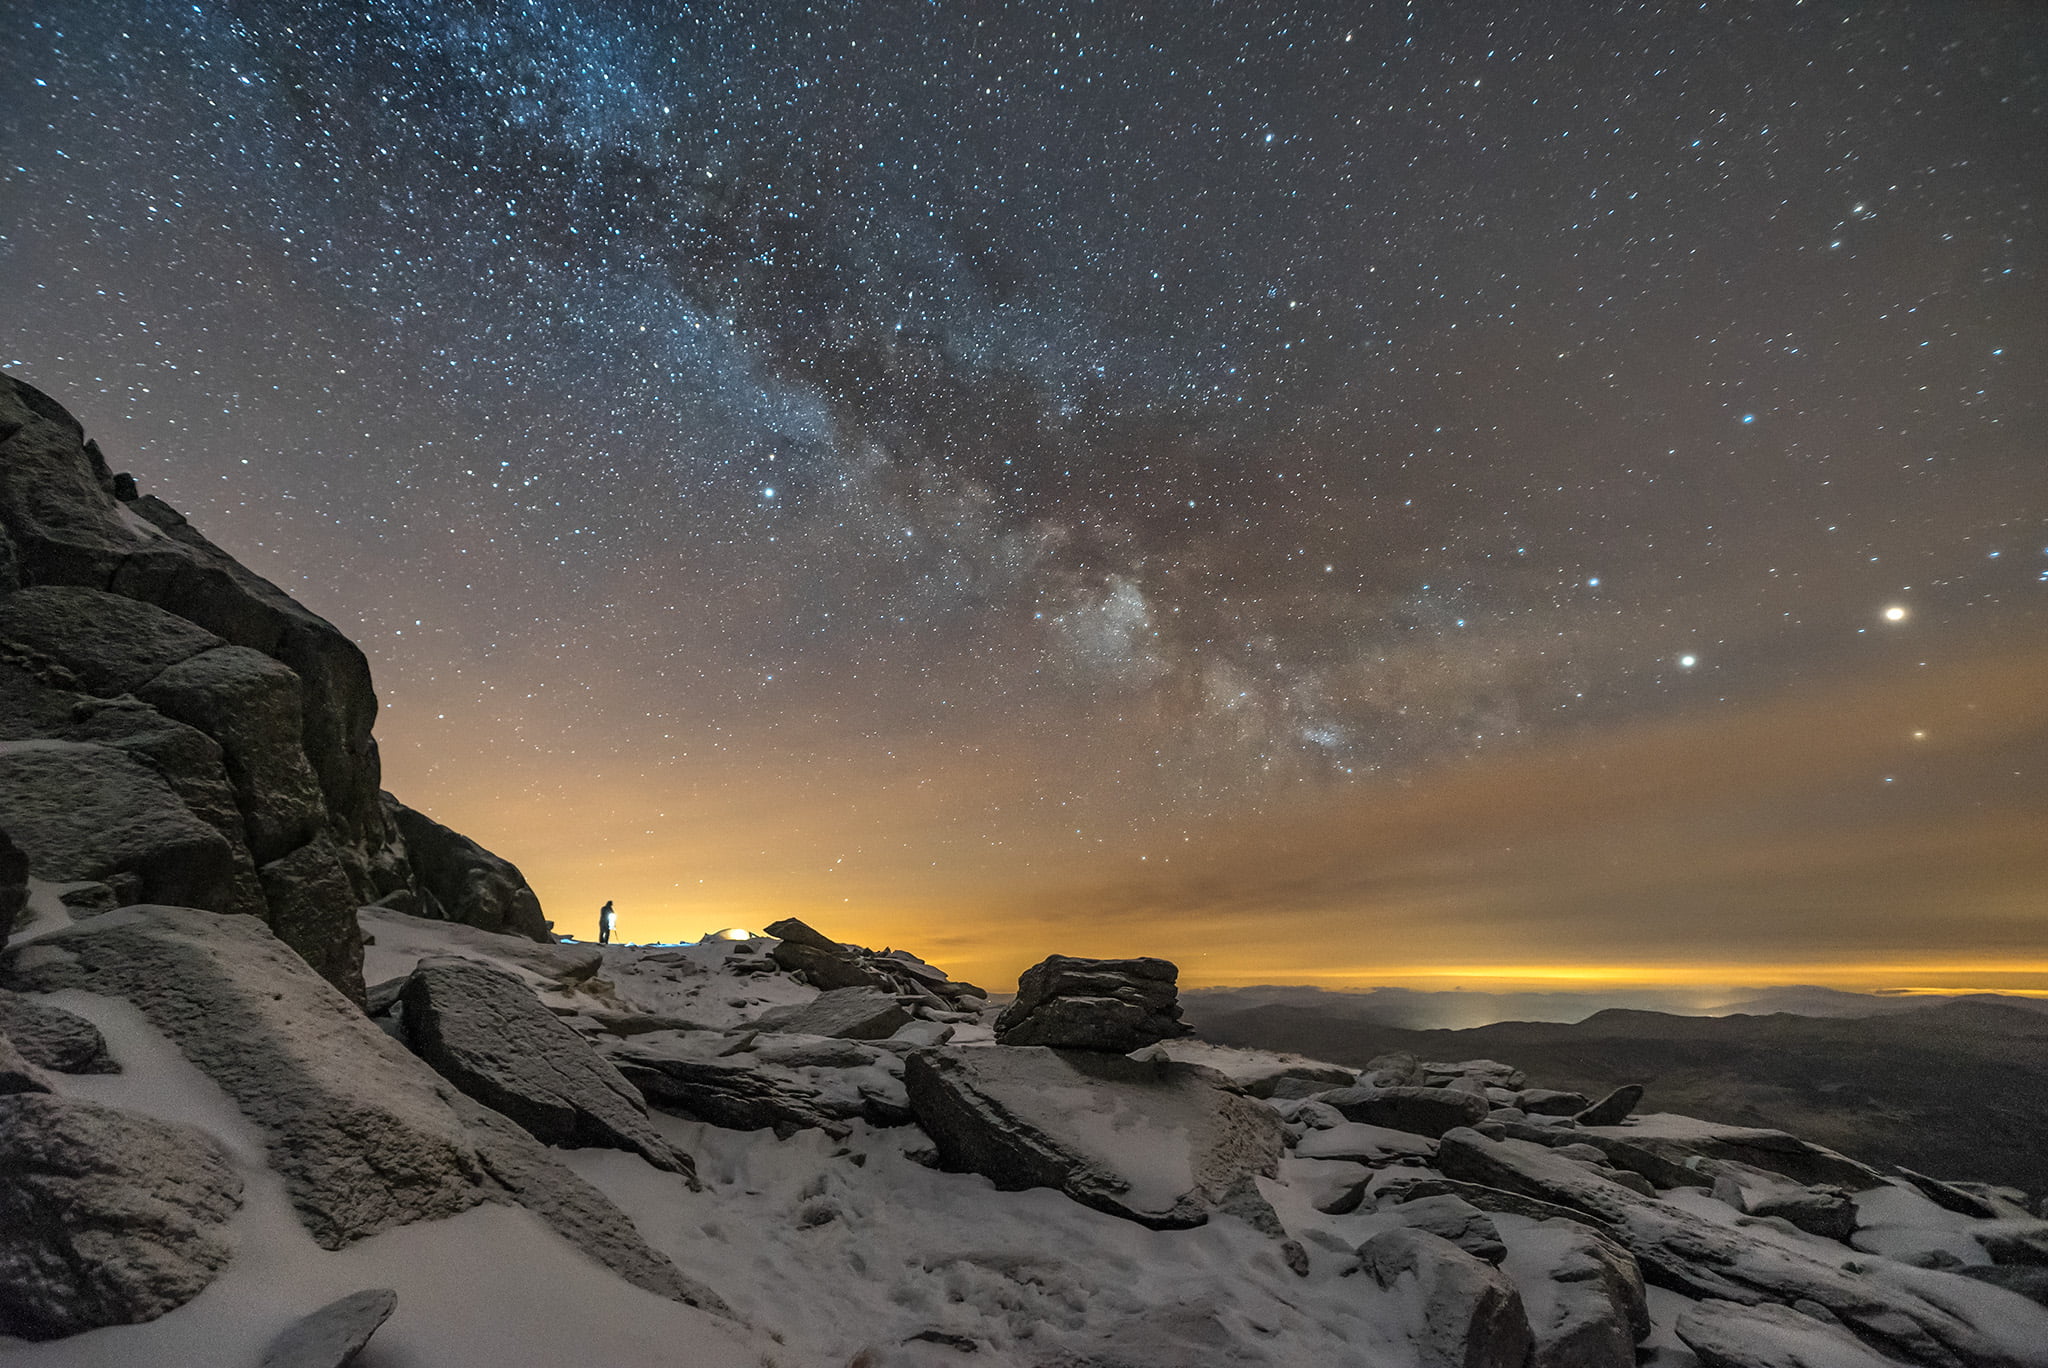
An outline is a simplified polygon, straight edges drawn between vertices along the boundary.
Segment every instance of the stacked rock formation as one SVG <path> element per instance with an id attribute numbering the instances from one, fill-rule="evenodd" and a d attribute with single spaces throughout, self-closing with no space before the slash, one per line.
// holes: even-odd
<path id="1" fill-rule="evenodd" d="M 89 907 L 149 901 L 258 916 L 328 980 L 361 1002 L 361 941 L 354 910 L 377 900 L 409 901 L 419 909 L 542 937 L 547 929 L 530 891 L 513 867 L 380 796 L 378 752 L 370 731 L 378 710 L 364 654 L 338 630 L 201 536 L 176 510 L 114 474 L 76 420 L 46 394 L 0 375 L 0 828 L 0 885 L 15 887 L 6 853 L 18 846 L 34 878 L 104 886 L 76 895 Z M 19 897 L 0 890 L 0 910 L 13 920 Z"/>
<path id="2" fill-rule="evenodd" d="M 1177 966 L 1167 960 L 1148 957 L 1108 960 L 1052 955 L 1020 976 L 1017 997 L 996 1022 L 997 1039 L 1002 1045 L 1051 1047 L 1125 1053 L 1190 1033 L 1191 1028 L 1181 1021 L 1177 990 Z"/>

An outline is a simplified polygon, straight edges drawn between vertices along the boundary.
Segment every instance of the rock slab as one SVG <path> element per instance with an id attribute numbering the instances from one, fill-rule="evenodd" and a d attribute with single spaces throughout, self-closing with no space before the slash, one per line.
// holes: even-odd
<path id="1" fill-rule="evenodd" d="M 694 1177 L 694 1166 L 652 1130 L 640 1092 L 571 1028 L 552 1014 L 516 976 L 477 963 L 445 957 L 421 962 L 400 993 L 405 1036 L 422 1059 L 470 1097 L 509 1117 L 545 1144 L 617 1148 L 639 1153 L 658 1168 Z"/>
<path id="2" fill-rule="evenodd" d="M 346 1368 L 395 1309 L 399 1297 L 394 1289 L 374 1288 L 352 1293 L 300 1319 L 268 1346 L 261 1368 Z"/>
<path id="3" fill-rule="evenodd" d="M 912 1020 L 893 995 L 868 987 L 851 987 L 825 991 L 810 1002 L 773 1008 L 751 1023 L 764 1029 L 788 1033 L 802 1033 L 854 1040 L 885 1040 Z"/>
<path id="4" fill-rule="evenodd" d="M 1270 1108 L 1239 1093 L 1213 1070 L 1167 1060 L 1137 1060 L 1101 1052 L 1028 1047 L 997 1049 L 946 1046 L 916 1051 L 906 1061 L 905 1081 L 912 1111 L 950 1170 L 979 1172 L 1007 1191 L 1049 1186 L 1088 1206 L 1160 1230 L 1198 1225 L 1260 1175 L 1273 1175 L 1284 1148 L 1280 1123 Z"/>

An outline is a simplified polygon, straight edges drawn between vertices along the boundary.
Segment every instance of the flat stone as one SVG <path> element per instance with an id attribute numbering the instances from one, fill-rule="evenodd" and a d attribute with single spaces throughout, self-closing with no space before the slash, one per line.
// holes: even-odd
<path id="1" fill-rule="evenodd" d="M 512 1119 L 544 1143 L 573 1147 L 594 1146 L 637 1152 L 658 1168 L 694 1177 L 694 1165 L 664 1141 L 648 1122 L 641 1094 L 581 1036 L 546 1009 L 521 981 L 509 973 L 464 960 L 442 958 L 420 962 L 401 993 L 404 1033 L 416 1052 L 439 1073 L 471 1097 Z"/>
<path id="2" fill-rule="evenodd" d="M 346 1368 L 395 1309 L 399 1297 L 394 1289 L 373 1287 L 337 1300 L 297 1321 L 269 1345 L 262 1361 L 262 1368 Z"/>
<path id="3" fill-rule="evenodd" d="M 809 1002 L 776 1007 L 762 1014 L 750 1024 L 761 1029 L 789 1033 L 799 1033 L 862 1041 L 886 1039 L 913 1020 L 892 995 L 867 986 L 828 990 Z"/>

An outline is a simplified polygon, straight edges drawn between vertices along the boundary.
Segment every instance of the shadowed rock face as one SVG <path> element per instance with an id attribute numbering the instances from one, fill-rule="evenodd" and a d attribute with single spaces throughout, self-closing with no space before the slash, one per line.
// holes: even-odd
<path id="1" fill-rule="evenodd" d="M 104 881 L 120 896 L 259 916 L 343 993 L 361 1001 L 361 947 L 354 909 L 382 897 L 402 895 L 484 928 L 546 938 L 539 903 L 513 866 L 423 818 L 414 834 L 424 867 L 415 873 L 379 793 L 379 757 L 370 731 L 378 710 L 365 657 L 342 633 L 200 535 L 176 510 L 117 479 L 72 417 L 46 394 L 0 375 L 0 813 L 38 878 Z"/>
<path id="2" fill-rule="evenodd" d="M 540 904 L 516 866 L 384 793 L 381 800 L 410 867 L 423 912 L 440 919 L 542 941 L 551 941 L 551 923 L 544 918 Z"/>

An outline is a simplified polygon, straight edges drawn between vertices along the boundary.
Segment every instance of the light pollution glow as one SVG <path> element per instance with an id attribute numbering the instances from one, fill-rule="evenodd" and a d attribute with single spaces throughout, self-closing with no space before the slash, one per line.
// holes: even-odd
<path id="1" fill-rule="evenodd" d="M 777 772 L 693 764 L 670 782 L 497 763 L 479 738 L 461 769 L 414 765 L 412 757 L 466 749 L 443 725 L 422 739 L 395 728 L 385 748 L 393 786 L 521 864 L 561 929 L 575 935 L 605 897 L 617 900 L 623 939 L 665 941 L 796 914 L 849 941 L 906 948 L 999 992 L 1044 953 L 1166 955 L 1190 986 L 1271 983 L 1493 987 L 1514 983 L 1663 986 L 1807 983 L 1865 990 L 2047 991 L 2048 818 L 2039 789 L 2024 782 L 2048 752 L 2048 652 L 2011 652 L 1807 688 L 1437 764 L 1373 789 L 1314 793 L 1255 817 L 1193 825 L 1178 841 L 1130 833 L 1070 858 L 1049 858 L 1050 833 L 1026 828 L 1004 847 L 951 840 L 948 816 L 964 802 L 1001 804 L 1032 767 L 1036 743 L 880 755 L 821 730 Z M 1959 799 L 1955 788 L 2004 771 L 2015 781 Z"/>

